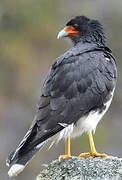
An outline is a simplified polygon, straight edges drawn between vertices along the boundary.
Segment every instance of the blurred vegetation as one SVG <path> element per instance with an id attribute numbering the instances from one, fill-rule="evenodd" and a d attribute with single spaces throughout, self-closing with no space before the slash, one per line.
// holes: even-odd
<path id="1" fill-rule="evenodd" d="M 100 126 L 98 126 L 95 138 L 98 150 L 105 151 L 114 155 L 122 156 L 122 151 L 121 130 L 122 124 L 121 120 L 122 100 L 122 63 L 121 59 L 122 55 L 122 20 L 121 22 L 122 14 L 122 1 L 108 0 L 109 1 L 87 0 L 82 1 L 78 0 L 64 0 L 60 1 L 54 0 L 51 1 L 47 0 L 5 0 L 0 2 L 0 98 L 0 165 L 1 163 L 0 172 L 0 179 L 7 180 L 7 167 L 5 167 L 5 161 L 10 151 L 14 149 L 25 133 L 31 122 L 34 116 L 37 103 L 41 89 L 40 88 L 43 82 L 43 80 L 50 66 L 54 59 L 68 49 L 69 45 L 65 43 L 65 40 L 57 40 L 56 37 L 58 32 L 64 27 L 66 22 L 72 17 L 76 15 L 86 15 L 89 17 L 99 19 L 104 26 L 105 31 L 107 38 L 107 44 L 113 51 L 117 59 L 117 61 L 119 72 L 117 87 L 113 103 L 109 111 L 102 122 Z M 62 142 L 48 151 L 47 150 L 47 145 L 35 158 L 20 176 L 14 179 L 24 179 L 28 180 L 33 179 L 39 171 L 42 163 L 45 163 L 63 153 L 64 149 L 64 143 Z M 87 136 L 83 134 L 83 136 L 72 141 L 72 152 L 76 155 L 84 151 L 88 151 L 89 146 Z"/>

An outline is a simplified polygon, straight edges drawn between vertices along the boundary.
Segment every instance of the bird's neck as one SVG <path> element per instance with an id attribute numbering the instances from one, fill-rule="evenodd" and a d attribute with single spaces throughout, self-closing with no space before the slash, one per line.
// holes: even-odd
<path id="1" fill-rule="evenodd" d="M 98 37 L 98 33 L 96 36 L 94 35 L 80 36 L 82 37 L 78 36 L 71 36 L 70 38 L 74 46 L 75 45 L 76 45 L 80 43 L 81 44 L 87 43 L 96 44 L 98 46 L 105 46 L 105 39 L 104 34 L 101 35 L 100 33 Z"/>

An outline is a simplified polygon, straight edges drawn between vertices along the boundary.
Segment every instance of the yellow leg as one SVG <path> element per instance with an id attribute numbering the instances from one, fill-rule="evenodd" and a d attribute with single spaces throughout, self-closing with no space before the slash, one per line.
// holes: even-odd
<path id="1" fill-rule="evenodd" d="M 71 156 L 70 147 L 70 138 L 66 138 L 65 147 L 65 155 L 63 155 L 59 156 L 59 160 L 60 162 L 62 158 L 63 159 L 67 158 Z"/>
<path id="2" fill-rule="evenodd" d="M 78 156 L 79 158 L 82 157 L 88 157 L 92 156 L 101 157 L 107 157 L 107 155 L 105 154 L 101 154 L 97 153 L 94 143 L 93 139 L 92 134 L 90 131 L 88 134 L 90 146 L 91 152 L 85 153 L 83 153 Z"/>
<path id="3" fill-rule="evenodd" d="M 91 152 L 96 152 L 96 150 L 93 139 L 92 133 L 90 133 L 92 132 L 88 133 L 89 140 Z"/>

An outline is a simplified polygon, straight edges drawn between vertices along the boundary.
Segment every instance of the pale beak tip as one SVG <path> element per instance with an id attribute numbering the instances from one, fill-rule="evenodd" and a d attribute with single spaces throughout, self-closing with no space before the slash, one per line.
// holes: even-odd
<path id="1" fill-rule="evenodd" d="M 60 39 L 59 33 L 58 32 L 57 39 Z"/>
<path id="2" fill-rule="evenodd" d="M 64 29 L 60 31 L 57 36 L 57 39 L 59 39 L 63 37 L 66 37 L 67 35 L 67 33 Z"/>

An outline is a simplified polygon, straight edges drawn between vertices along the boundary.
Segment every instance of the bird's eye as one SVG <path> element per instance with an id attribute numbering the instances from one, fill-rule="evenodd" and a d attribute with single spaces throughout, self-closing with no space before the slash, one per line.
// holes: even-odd
<path id="1" fill-rule="evenodd" d="M 78 24 L 74 24 L 73 26 L 74 28 L 78 28 L 79 25 Z"/>

